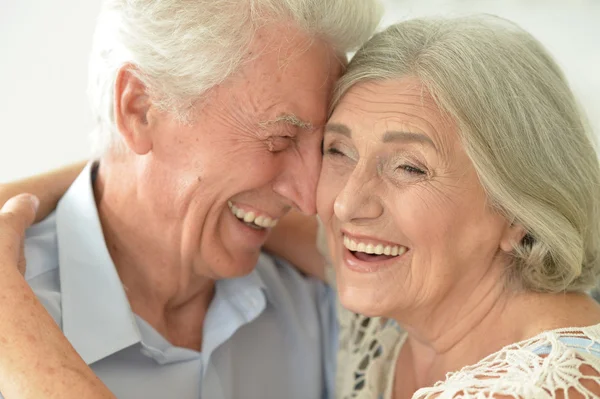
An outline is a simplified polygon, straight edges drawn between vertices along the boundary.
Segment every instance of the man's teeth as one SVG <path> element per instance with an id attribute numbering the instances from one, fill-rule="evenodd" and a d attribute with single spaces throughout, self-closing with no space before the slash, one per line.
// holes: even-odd
<path id="1" fill-rule="evenodd" d="M 257 216 L 254 212 L 251 211 L 247 212 L 237 207 L 230 202 L 228 202 L 229 207 L 233 214 L 239 219 L 247 223 L 252 223 L 260 227 L 266 228 L 270 228 L 276 226 L 278 222 L 278 219 L 271 219 L 270 217 L 261 215 Z"/>
<path id="2" fill-rule="evenodd" d="M 403 246 L 393 245 L 388 245 L 384 246 L 383 244 L 368 244 L 354 241 L 346 236 L 343 236 L 343 242 L 344 246 L 351 251 L 377 255 L 383 255 L 400 256 L 406 252 L 407 248 Z"/>

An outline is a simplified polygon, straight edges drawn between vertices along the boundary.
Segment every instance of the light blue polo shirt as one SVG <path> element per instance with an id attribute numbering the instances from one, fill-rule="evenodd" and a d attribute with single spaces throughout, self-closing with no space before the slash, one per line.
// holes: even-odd
<path id="1" fill-rule="evenodd" d="M 217 281 L 215 294 L 205 319 L 202 352 L 174 346 L 131 310 L 122 285 L 105 244 L 93 194 L 93 166 L 89 164 L 61 200 L 55 212 L 46 219 L 28 230 L 25 249 L 27 262 L 26 278 L 32 288 L 79 354 L 118 398 L 129 399 L 155 398 L 192 399 L 304 399 L 333 397 L 334 369 L 337 329 L 335 322 L 334 298 L 330 288 L 317 280 L 303 277 L 292 266 L 263 253 L 254 271 L 244 277 Z"/>

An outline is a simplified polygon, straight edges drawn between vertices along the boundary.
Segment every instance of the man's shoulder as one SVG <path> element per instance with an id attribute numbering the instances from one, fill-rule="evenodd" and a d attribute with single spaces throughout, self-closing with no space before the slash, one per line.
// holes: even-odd
<path id="1" fill-rule="evenodd" d="M 266 253 L 262 253 L 259 259 L 256 269 L 260 276 L 265 286 L 268 296 L 274 301 L 281 303 L 281 298 L 288 298 L 294 301 L 304 300 L 312 302 L 316 304 L 331 300 L 330 295 L 331 288 L 319 279 L 302 274 L 298 269 L 288 262 L 282 259 Z"/>
<path id="2" fill-rule="evenodd" d="M 270 254 L 265 252 L 262 252 L 257 263 L 257 267 L 256 268 L 263 280 L 274 280 L 284 283 L 300 283 L 310 285 L 325 285 L 321 280 L 304 274 L 292 264 L 282 258 Z"/>
<path id="3" fill-rule="evenodd" d="M 56 222 L 56 214 L 52 213 L 44 220 L 30 227 L 26 232 L 25 247 L 26 268 L 25 279 L 30 282 L 43 274 L 58 270 L 58 248 Z"/>

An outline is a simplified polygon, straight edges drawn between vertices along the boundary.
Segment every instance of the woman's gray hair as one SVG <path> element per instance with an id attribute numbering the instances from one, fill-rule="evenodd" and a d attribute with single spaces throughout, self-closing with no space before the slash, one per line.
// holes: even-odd
<path id="1" fill-rule="evenodd" d="M 410 76 L 419 79 L 441 108 L 457 122 L 464 147 L 474 166 L 491 203 L 511 221 L 523 225 L 527 233 L 522 242 L 515 246 L 508 281 L 520 288 L 543 292 L 583 291 L 595 286 L 600 272 L 600 167 L 590 129 L 560 69 L 542 45 L 529 34 L 511 22 L 493 16 L 478 16 L 450 19 L 416 19 L 397 24 L 374 36 L 354 57 L 337 87 L 333 103 L 333 107 L 351 87 L 362 81 L 397 79 Z"/>
<path id="2" fill-rule="evenodd" d="M 105 0 L 99 17 L 90 61 L 89 94 L 97 129 L 93 134 L 94 150 L 98 155 L 105 151 L 117 137 L 114 121 L 114 87 L 117 74 L 122 65 L 131 64 L 135 73 L 149 89 L 157 105 L 162 109 L 172 111 L 183 121 L 187 120 L 189 108 L 202 94 L 231 75 L 245 59 L 248 47 L 253 36 L 262 25 L 275 22 L 290 23 L 305 31 L 312 37 L 326 40 L 342 57 L 347 52 L 355 50 L 372 35 L 382 15 L 382 8 L 377 0 L 109 0 Z"/>

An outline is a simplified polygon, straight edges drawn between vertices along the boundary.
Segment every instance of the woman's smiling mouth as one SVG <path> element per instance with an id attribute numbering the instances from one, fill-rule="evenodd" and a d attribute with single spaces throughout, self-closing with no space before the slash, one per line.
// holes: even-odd
<path id="1" fill-rule="evenodd" d="M 409 248 L 405 246 L 363 237 L 356 237 L 343 233 L 344 258 L 344 262 L 350 269 L 360 272 L 374 272 L 389 263 L 395 261 L 403 255 L 408 252 Z"/>

